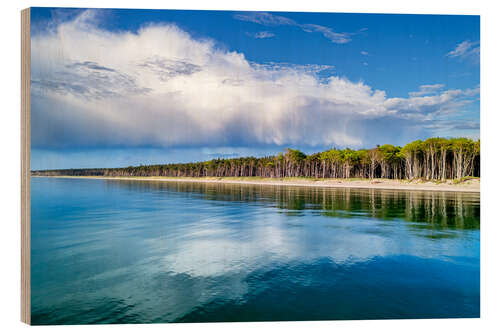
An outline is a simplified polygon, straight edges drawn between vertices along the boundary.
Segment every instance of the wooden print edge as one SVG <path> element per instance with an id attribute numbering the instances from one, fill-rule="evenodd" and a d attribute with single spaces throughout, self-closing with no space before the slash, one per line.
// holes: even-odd
<path id="1" fill-rule="evenodd" d="M 31 50 L 30 25 L 30 7 L 21 11 L 21 321 L 27 324 L 31 324 L 31 301 L 30 278 L 30 256 L 31 252 L 30 247 L 30 180 L 30 82 Z"/>

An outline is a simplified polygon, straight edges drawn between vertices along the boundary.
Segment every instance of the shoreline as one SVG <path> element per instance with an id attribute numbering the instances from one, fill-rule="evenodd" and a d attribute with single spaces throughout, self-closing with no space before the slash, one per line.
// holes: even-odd
<path id="1" fill-rule="evenodd" d="M 394 190 L 429 191 L 464 192 L 480 193 L 480 179 L 472 179 L 455 185 L 450 179 L 442 183 L 429 182 L 418 180 L 411 181 L 388 179 L 318 179 L 296 178 L 284 178 L 222 177 L 204 177 L 200 178 L 186 177 L 125 177 L 91 176 L 55 176 L 33 175 L 30 177 L 41 178 L 63 178 L 86 179 L 118 180 L 139 181 L 189 182 L 194 183 L 228 184 L 251 185 L 286 186 L 319 187 L 317 188 L 348 188 L 371 189 Z"/>

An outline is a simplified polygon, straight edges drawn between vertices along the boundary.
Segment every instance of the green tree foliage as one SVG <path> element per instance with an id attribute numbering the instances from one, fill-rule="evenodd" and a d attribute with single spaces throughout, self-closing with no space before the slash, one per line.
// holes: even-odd
<path id="1" fill-rule="evenodd" d="M 370 149 L 353 150 L 348 148 L 344 149 L 332 149 L 308 155 L 296 149 L 286 149 L 285 153 L 280 153 L 275 156 L 257 157 L 244 157 L 228 159 L 215 159 L 208 161 L 193 163 L 184 163 L 117 168 L 103 169 L 77 169 L 33 171 L 33 175 L 107 176 L 129 176 L 142 177 L 153 176 L 186 177 L 269 177 L 277 178 L 290 177 L 339 178 L 368 178 L 415 179 L 420 178 L 430 180 L 459 179 L 465 177 L 480 175 L 480 140 L 475 141 L 467 138 L 430 138 L 424 141 L 418 140 L 409 143 L 403 147 L 386 144 Z"/>

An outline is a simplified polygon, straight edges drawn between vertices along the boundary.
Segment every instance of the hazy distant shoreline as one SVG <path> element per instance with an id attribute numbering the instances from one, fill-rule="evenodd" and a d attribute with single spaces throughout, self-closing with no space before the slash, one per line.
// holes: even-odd
<path id="1" fill-rule="evenodd" d="M 451 180 L 440 183 L 417 180 L 409 181 L 405 180 L 383 179 L 328 179 L 288 178 L 271 178 L 249 177 L 148 177 L 131 177 L 85 176 L 46 176 L 32 175 L 32 177 L 49 178 L 70 178 L 93 179 L 118 180 L 155 181 L 178 182 L 213 183 L 226 184 L 259 185 L 284 186 L 326 187 L 329 188 L 357 188 L 376 189 L 399 190 L 432 191 L 480 192 L 480 183 L 479 179 L 472 179 L 459 183 L 455 183 Z"/>

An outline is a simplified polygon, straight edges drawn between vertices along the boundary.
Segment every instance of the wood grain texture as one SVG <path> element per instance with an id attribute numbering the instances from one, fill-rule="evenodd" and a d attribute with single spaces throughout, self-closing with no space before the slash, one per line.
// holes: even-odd
<path id="1" fill-rule="evenodd" d="M 30 271 L 30 83 L 31 51 L 30 24 L 30 8 L 21 11 L 21 321 L 28 324 L 31 323 L 31 311 Z"/>

